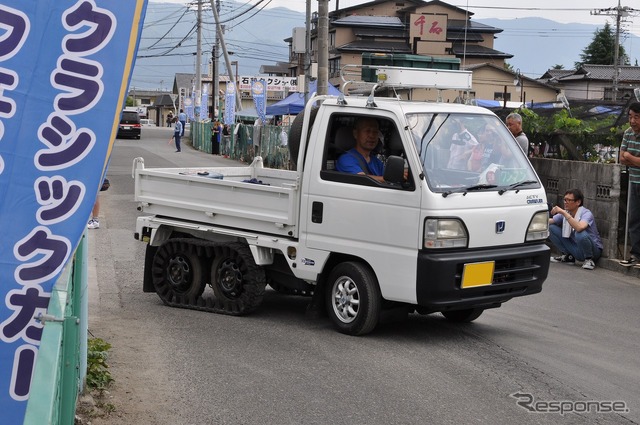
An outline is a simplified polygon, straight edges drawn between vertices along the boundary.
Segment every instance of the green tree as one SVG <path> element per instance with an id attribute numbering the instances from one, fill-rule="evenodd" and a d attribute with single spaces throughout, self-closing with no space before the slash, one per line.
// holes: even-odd
<path id="1" fill-rule="evenodd" d="M 560 70 L 564 69 L 564 65 L 560 64 L 556 64 L 551 68 L 555 70 Z"/>
<path id="2" fill-rule="evenodd" d="M 613 30 L 607 21 L 602 29 L 598 29 L 594 32 L 594 36 L 590 44 L 585 48 L 580 56 L 582 62 L 576 62 L 574 67 L 579 68 L 582 64 L 614 65 L 615 41 L 615 35 Z M 629 65 L 629 59 L 624 48 L 621 44 L 619 47 L 619 60 L 625 64 Z"/>

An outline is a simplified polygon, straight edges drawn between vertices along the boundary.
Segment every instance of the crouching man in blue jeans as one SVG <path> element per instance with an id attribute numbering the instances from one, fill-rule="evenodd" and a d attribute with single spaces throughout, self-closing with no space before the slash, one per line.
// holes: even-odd
<path id="1" fill-rule="evenodd" d="M 602 254 L 603 246 L 592 212 L 583 206 L 584 197 L 580 189 L 569 189 L 564 196 L 564 208 L 555 205 L 551 210 L 552 216 L 549 220 L 550 241 L 562 255 L 552 258 L 551 262 L 575 263 L 576 259 L 583 262 L 582 269 L 593 270 L 596 262 Z"/>

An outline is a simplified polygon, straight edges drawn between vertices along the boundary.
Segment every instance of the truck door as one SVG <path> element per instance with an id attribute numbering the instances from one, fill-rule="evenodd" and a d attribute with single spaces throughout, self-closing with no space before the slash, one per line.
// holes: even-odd
<path id="1" fill-rule="evenodd" d="M 421 243 L 420 227 L 420 191 L 421 185 L 416 173 L 407 167 L 407 178 L 403 185 L 392 185 L 368 174 L 373 174 L 377 168 L 352 157 L 347 162 L 350 171 L 342 171 L 340 156 L 353 154 L 357 143 L 354 129 L 362 115 L 335 113 L 330 116 L 324 144 L 318 143 L 315 147 L 305 183 L 301 212 L 301 239 L 307 248 L 335 253 L 348 254 L 361 259 L 372 267 L 377 277 L 383 297 L 390 300 L 414 302 L 416 297 L 415 285 L 417 250 Z M 376 155 L 383 163 L 389 155 L 405 156 L 405 151 L 397 123 L 389 116 L 374 116 L 379 126 L 379 142 L 370 156 Z M 359 174 L 355 173 L 358 164 L 369 169 Z"/>

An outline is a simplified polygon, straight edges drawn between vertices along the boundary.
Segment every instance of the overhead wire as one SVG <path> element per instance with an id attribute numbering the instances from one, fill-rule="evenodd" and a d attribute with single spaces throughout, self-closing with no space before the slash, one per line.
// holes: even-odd
<path id="1" fill-rule="evenodd" d="M 147 48 L 151 48 L 153 47 L 165 38 L 180 22 L 183 16 L 184 17 L 185 16 L 187 11 L 185 9 L 185 11 L 181 17 L 169 28 L 170 29 L 154 43 Z"/>
<path id="2" fill-rule="evenodd" d="M 186 43 L 196 30 L 195 24 L 182 38 L 171 36 L 171 31 L 175 29 L 191 9 L 185 6 L 179 10 L 152 21 L 145 22 L 144 28 L 158 27 L 162 25 L 170 25 L 169 29 L 159 38 L 153 38 L 154 42 L 147 46 L 140 46 L 138 59 L 185 56 L 175 51 L 179 48 L 192 48 L 194 43 Z M 270 16 L 289 19 L 299 19 L 301 12 L 275 10 L 265 9 L 273 0 L 261 0 L 253 4 L 248 1 L 238 8 L 234 8 L 223 2 L 220 13 L 221 23 L 228 23 L 226 30 L 241 28 L 241 24 L 254 17 L 258 14 L 262 16 Z M 272 61 L 276 58 L 283 61 L 288 61 L 288 47 L 283 44 L 282 48 L 271 43 L 252 42 L 228 39 L 226 44 L 238 50 L 233 54 L 238 57 Z M 593 35 L 593 31 L 583 30 L 568 30 L 552 28 L 506 27 L 499 37 L 534 37 L 557 38 L 583 38 L 588 39 Z M 574 12 L 591 11 L 591 8 L 568 8 L 485 6 L 469 6 L 470 9 L 541 11 L 567 11 Z M 204 46 L 210 50 L 213 45 L 215 31 L 204 32 L 205 41 Z M 272 49 L 268 54 L 262 49 L 252 49 L 253 45 L 268 47 Z M 155 6 L 163 6 L 161 10 L 169 9 L 176 6 L 162 3 Z M 213 19 L 204 19 L 203 24 L 213 26 Z M 162 50 L 162 53 L 151 53 L 155 50 Z M 241 29 L 253 36 L 245 27 Z M 186 53 L 190 57 L 196 53 Z M 635 27 L 631 25 L 632 32 Z M 160 42 L 165 42 L 163 47 Z M 458 5 L 457 7 L 467 7 Z"/>

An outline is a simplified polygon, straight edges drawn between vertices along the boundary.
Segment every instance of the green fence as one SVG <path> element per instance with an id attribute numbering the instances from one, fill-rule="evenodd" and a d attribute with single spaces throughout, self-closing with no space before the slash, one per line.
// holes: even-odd
<path id="1" fill-rule="evenodd" d="M 291 169 L 288 148 L 284 146 L 281 135 L 283 131 L 288 134 L 289 128 L 285 126 L 266 125 L 255 128 L 253 125 L 235 124 L 230 127 L 230 136 L 223 136 L 220 145 L 220 154 L 229 158 L 251 164 L 255 156 L 261 156 L 265 167 L 283 169 Z M 212 122 L 191 122 L 189 136 L 194 148 L 207 153 L 212 153 L 211 130 Z"/>
<path id="2" fill-rule="evenodd" d="M 87 272 L 87 248 L 85 231 L 74 256 L 70 259 L 53 289 L 46 315 L 43 319 L 44 325 L 24 421 L 24 425 L 40 425 L 49 424 L 72 425 L 74 421 L 77 398 L 83 387 L 87 366 L 87 329 L 88 323 Z"/>

